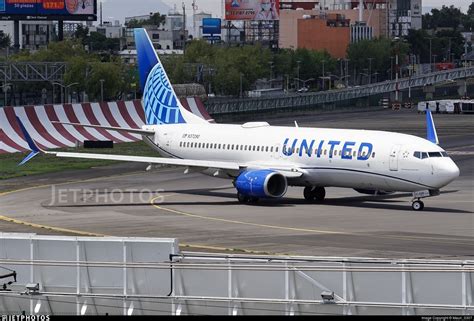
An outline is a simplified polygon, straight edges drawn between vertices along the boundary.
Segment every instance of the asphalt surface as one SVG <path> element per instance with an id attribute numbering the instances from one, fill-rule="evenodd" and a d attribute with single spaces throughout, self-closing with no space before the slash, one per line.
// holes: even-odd
<path id="1" fill-rule="evenodd" d="M 474 258 L 474 115 L 434 115 L 441 146 L 450 152 L 461 171 L 461 177 L 443 189 L 440 196 L 426 199 L 424 212 L 413 212 L 410 205 L 411 195 L 402 193 L 379 197 L 366 196 L 349 189 L 327 188 L 327 199 L 324 204 L 306 204 L 302 196 L 302 188 L 289 188 L 287 196 L 281 200 L 263 201 L 255 205 L 242 205 L 238 203 L 230 181 L 205 176 L 198 173 L 184 174 L 182 169 L 162 168 L 144 172 L 144 164 L 121 164 L 94 169 L 33 176 L 0 181 L 0 191 L 24 189 L 0 195 L 0 232 L 32 232 L 40 234 L 88 234 L 124 236 L 177 237 L 182 244 L 211 250 L 230 249 L 282 254 L 403 258 Z M 425 137 L 425 117 L 412 110 L 383 110 L 375 112 L 308 114 L 282 119 L 274 117 L 267 120 L 272 124 L 294 126 L 294 119 L 300 126 L 372 129 L 402 132 Z"/>

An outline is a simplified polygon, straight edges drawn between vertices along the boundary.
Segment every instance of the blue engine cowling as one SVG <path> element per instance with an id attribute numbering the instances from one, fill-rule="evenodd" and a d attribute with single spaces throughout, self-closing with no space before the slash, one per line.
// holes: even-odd
<path id="1" fill-rule="evenodd" d="M 285 176 L 278 172 L 271 170 L 249 170 L 241 173 L 235 180 L 234 184 L 238 192 L 248 197 L 265 198 L 279 198 L 284 196 L 287 190 L 288 184 Z"/>

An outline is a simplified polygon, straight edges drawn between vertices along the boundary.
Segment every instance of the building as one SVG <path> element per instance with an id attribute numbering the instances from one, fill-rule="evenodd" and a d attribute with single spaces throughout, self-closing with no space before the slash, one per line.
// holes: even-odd
<path id="1" fill-rule="evenodd" d="M 193 28 L 192 35 L 194 39 L 202 39 L 203 35 L 203 19 L 210 18 L 212 18 L 212 15 L 204 12 L 200 12 L 193 15 Z"/>
<path id="2" fill-rule="evenodd" d="M 47 47 L 50 42 L 56 39 L 56 24 L 52 21 L 21 21 L 19 30 L 20 32 L 19 36 L 20 44 L 20 49 L 37 50 Z M 14 25 L 13 21 L 0 21 L 0 30 L 4 32 L 4 34 L 9 35 L 12 41 L 13 46 L 14 34 Z"/>
<path id="3" fill-rule="evenodd" d="M 397 37 L 406 36 L 409 29 L 421 29 L 422 25 L 422 0 L 322 0 L 318 1 L 282 0 L 280 3 L 280 26 L 285 28 L 285 24 L 292 24 L 296 27 L 296 21 L 290 22 L 283 20 L 290 18 L 295 19 L 299 19 L 304 15 L 311 15 L 320 14 L 317 12 L 340 14 L 345 16 L 350 22 L 353 27 L 351 38 L 355 41 L 372 37 Z M 280 37 L 288 38 L 284 31 L 280 30 Z M 293 15 L 282 16 L 287 12 L 293 12 Z"/>
<path id="4" fill-rule="evenodd" d="M 413 29 L 417 30 L 422 28 L 422 0 L 390 0 L 389 16 L 389 20 L 388 24 L 389 32 L 390 37 L 400 37 L 408 35 L 408 30 Z"/>
<path id="5" fill-rule="evenodd" d="M 104 21 L 103 23 L 96 26 L 93 26 L 89 27 L 89 31 L 92 32 L 97 32 L 101 34 L 102 34 L 108 38 L 124 38 L 125 36 L 125 28 L 119 23 L 121 22 L 117 20 L 113 23 L 108 21 Z"/>
<path id="6" fill-rule="evenodd" d="M 188 39 L 188 30 L 184 29 L 184 18 L 182 14 L 171 12 L 166 17 L 165 23 L 159 26 L 153 25 L 143 25 L 147 32 L 155 48 L 162 50 L 182 50 L 184 47 L 186 39 Z M 135 49 L 135 44 L 133 28 L 125 28 L 126 49 L 128 50 Z M 150 13 L 149 15 L 126 17 L 125 19 L 126 23 L 132 20 L 142 21 L 147 20 L 154 14 Z"/>
<path id="7" fill-rule="evenodd" d="M 350 43 L 350 24 L 348 19 L 341 15 L 337 14 L 329 14 L 325 15 L 319 15 L 305 16 L 301 19 L 297 19 L 297 29 L 296 48 L 304 48 L 316 50 L 325 50 L 332 56 L 338 58 L 344 58 L 346 55 L 346 50 Z"/>

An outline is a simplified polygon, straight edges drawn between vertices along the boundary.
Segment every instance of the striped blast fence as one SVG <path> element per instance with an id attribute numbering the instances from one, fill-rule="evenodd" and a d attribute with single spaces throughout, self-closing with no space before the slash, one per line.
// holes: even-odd
<path id="1" fill-rule="evenodd" d="M 10 153 L 21 152 L 29 150 L 28 145 L 15 118 L 20 118 L 27 130 L 40 148 L 47 150 L 56 148 L 77 146 L 87 140 L 104 141 L 108 140 L 117 143 L 132 142 L 141 140 L 140 135 L 117 131 L 58 124 L 51 121 L 87 124 L 116 127 L 131 128 L 140 128 L 144 123 L 144 110 L 140 100 L 123 101 L 96 103 L 90 103 L 12 107 L 0 108 L 0 153 Z M 212 120 L 199 98 L 190 97 L 181 99 L 184 107 L 199 116 L 207 120 Z"/>

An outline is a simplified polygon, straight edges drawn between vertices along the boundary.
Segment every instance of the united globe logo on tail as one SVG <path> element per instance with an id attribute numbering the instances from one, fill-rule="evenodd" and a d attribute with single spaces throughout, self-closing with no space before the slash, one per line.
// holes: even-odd
<path id="1" fill-rule="evenodd" d="M 145 108 L 145 114 L 147 123 L 152 125 L 161 124 L 170 124 L 183 123 L 185 122 L 179 107 L 177 98 L 169 82 L 161 64 L 158 62 L 149 74 L 148 79 L 145 86 L 143 99 Z"/>
<path id="2" fill-rule="evenodd" d="M 138 28 L 134 30 L 137 52 L 141 88 L 143 92 L 143 98 L 146 121 L 148 125 L 171 124 L 185 123 L 180 104 L 161 63 L 150 39 L 145 29 Z"/>

